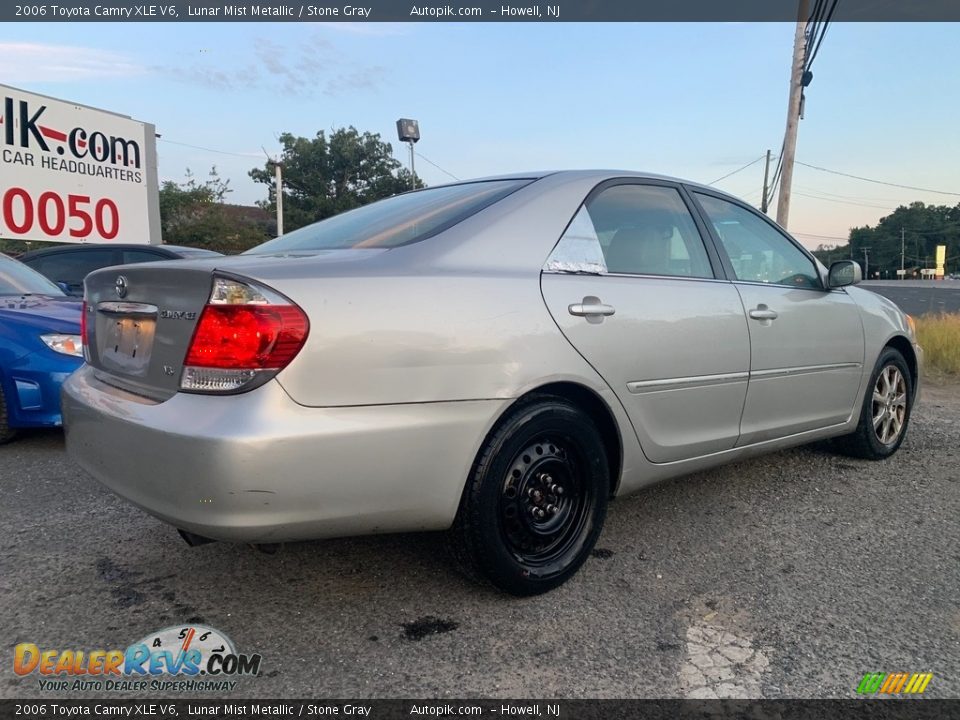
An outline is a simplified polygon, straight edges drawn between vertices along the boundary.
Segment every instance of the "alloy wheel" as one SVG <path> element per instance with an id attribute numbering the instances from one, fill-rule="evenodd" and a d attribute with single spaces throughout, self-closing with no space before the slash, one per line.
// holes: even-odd
<path id="1" fill-rule="evenodd" d="M 874 431 L 878 440 L 885 445 L 891 445 L 897 441 L 904 428 L 907 409 L 907 393 L 906 382 L 899 368 L 891 364 L 885 366 L 877 378 L 873 391 L 873 398 L 872 409 Z"/>

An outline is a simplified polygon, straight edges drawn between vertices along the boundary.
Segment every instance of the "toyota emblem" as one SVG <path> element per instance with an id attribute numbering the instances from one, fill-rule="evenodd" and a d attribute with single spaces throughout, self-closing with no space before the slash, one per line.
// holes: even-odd
<path id="1" fill-rule="evenodd" d="M 115 287 L 116 293 L 118 297 L 123 298 L 126 296 L 128 288 L 126 278 L 121 275 L 116 278 Z"/>

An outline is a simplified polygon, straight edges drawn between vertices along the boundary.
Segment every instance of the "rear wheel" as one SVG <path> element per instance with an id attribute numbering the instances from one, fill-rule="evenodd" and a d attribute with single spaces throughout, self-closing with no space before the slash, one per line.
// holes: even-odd
<path id="1" fill-rule="evenodd" d="M 9 427 L 9 421 L 6 400 L 4 395 L 2 386 L 0 386 L 0 444 L 6 443 L 13 439 L 17 434 L 16 430 Z"/>
<path id="2" fill-rule="evenodd" d="M 909 369 L 901 353 L 893 348 L 886 348 L 879 357 L 864 398 L 858 427 L 854 433 L 837 440 L 840 449 L 850 455 L 867 459 L 878 460 L 889 457 L 898 450 L 906 435 L 913 399 L 913 386 Z"/>
<path id="3" fill-rule="evenodd" d="M 511 410 L 488 439 L 473 467 L 452 532 L 452 544 L 455 556 L 470 574 L 487 580 L 501 590 L 516 595 L 535 595 L 559 586 L 577 571 L 592 550 L 604 522 L 610 484 L 607 460 L 599 432 L 589 417 L 563 398 L 549 396 L 534 396 Z"/>

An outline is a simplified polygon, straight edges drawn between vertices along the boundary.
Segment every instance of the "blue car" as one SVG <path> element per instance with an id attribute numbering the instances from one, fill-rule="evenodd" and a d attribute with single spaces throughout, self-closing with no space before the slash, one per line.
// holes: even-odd
<path id="1" fill-rule="evenodd" d="M 19 428 L 60 426 L 61 422 L 60 389 L 66 377 L 83 364 L 81 329 L 82 302 L 65 295 L 63 291 L 42 275 L 19 262 L 0 254 L 0 444 L 12 440 Z"/>

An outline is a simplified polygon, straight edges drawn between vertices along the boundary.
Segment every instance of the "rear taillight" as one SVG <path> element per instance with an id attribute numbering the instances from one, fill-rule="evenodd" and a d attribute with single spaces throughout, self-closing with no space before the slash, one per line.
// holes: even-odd
<path id="1" fill-rule="evenodd" d="M 210 297 L 200 316 L 186 355 L 181 383 L 181 390 L 200 392 L 234 392 L 255 387 L 287 366 L 302 348 L 309 330 L 309 322 L 305 313 L 295 304 L 271 290 L 255 284 L 216 276 Z"/>

